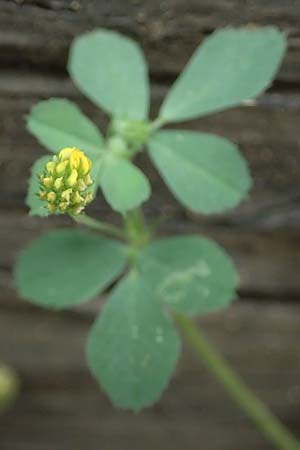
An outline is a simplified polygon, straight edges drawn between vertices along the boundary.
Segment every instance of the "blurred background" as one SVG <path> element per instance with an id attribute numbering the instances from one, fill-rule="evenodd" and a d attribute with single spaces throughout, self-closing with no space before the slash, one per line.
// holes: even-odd
<path id="1" fill-rule="evenodd" d="M 0 413 L 0 450 L 7 450 L 183 450 L 267 450 L 271 447 L 204 368 L 195 360 L 191 351 L 185 347 L 174 378 L 158 404 L 138 415 L 114 409 L 88 373 L 84 359 L 84 344 L 87 332 L 99 307 L 99 299 L 84 307 L 68 312 L 53 313 L 34 307 L 18 298 L 12 283 L 12 267 L 18 251 L 41 232 L 70 222 L 66 219 L 43 219 L 27 217 L 25 198 L 30 167 L 35 159 L 47 152 L 25 131 L 25 116 L 35 102 L 51 97 L 66 97 L 76 102 L 104 130 L 108 120 L 74 88 L 66 73 L 68 49 L 73 37 L 99 26 L 117 30 L 136 39 L 142 46 L 149 62 L 152 85 L 153 118 L 164 95 L 199 43 L 215 29 L 230 25 L 276 25 L 288 34 L 289 48 L 278 76 L 270 90 L 258 99 L 240 107 L 186 124 L 186 128 L 216 133 L 236 142 L 249 163 L 255 181 L 251 197 L 236 210 L 226 215 L 206 217 L 195 216 L 176 203 L 164 187 L 158 175 L 144 156 L 138 161 L 151 180 L 154 194 L 144 210 L 150 219 L 162 213 L 168 217 L 159 233 L 167 234 L 199 231 L 215 239 L 227 249 L 236 262 L 241 278 L 239 298 L 226 312 L 201 318 L 199 323 L 260 398 L 266 402 L 290 429 L 300 436 L 300 151 L 300 0 L 0 0 L 0 249 L 0 363 L 8 364 L 16 370 L 21 380 L 21 391 L 14 405 Z M 107 220 L 115 220 L 104 201 L 99 201 L 92 212 Z"/>

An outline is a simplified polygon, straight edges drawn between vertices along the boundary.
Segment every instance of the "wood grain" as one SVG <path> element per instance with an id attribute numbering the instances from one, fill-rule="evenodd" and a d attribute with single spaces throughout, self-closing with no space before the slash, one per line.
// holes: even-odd
<path id="1" fill-rule="evenodd" d="M 242 107 L 195 121 L 187 127 L 197 130 L 215 133 L 229 138 L 238 144 L 249 163 L 254 179 L 254 186 L 250 198 L 237 209 L 227 214 L 215 217 L 212 221 L 245 224 L 262 227 L 286 226 L 296 227 L 299 222 L 299 167 L 300 55 L 300 29 L 297 17 L 300 13 L 300 4 L 292 0 L 245 1 L 235 0 L 228 2 L 217 0 L 212 2 L 191 0 L 187 4 L 184 0 L 127 1 L 115 0 L 110 2 L 57 0 L 29 0 L 10 1 L 0 0 L 0 49 L 2 70 L 0 77 L 0 111 L 2 119 L 0 126 L 0 165 L 2 172 L 0 183 L 0 208 L 23 208 L 26 189 L 26 181 L 30 165 L 44 151 L 24 129 L 24 117 L 36 101 L 53 96 L 64 96 L 75 100 L 104 130 L 107 123 L 105 116 L 80 96 L 66 76 L 65 72 L 68 50 L 72 38 L 80 33 L 98 26 L 113 28 L 138 39 L 145 51 L 149 61 L 153 90 L 153 117 L 168 88 L 200 41 L 216 28 L 229 25 L 277 25 L 289 35 L 289 49 L 272 91 L 255 102 Z M 176 215 L 184 213 L 164 187 L 158 176 L 144 156 L 140 162 L 152 182 L 154 197 L 147 207 L 156 215 L 167 204 Z M 100 214 L 108 214 L 107 206 L 103 202 L 99 204 Z"/>
<path id="2" fill-rule="evenodd" d="M 170 220 L 164 224 L 157 230 L 158 236 L 181 234 L 200 234 L 214 239 L 228 251 L 235 263 L 240 276 L 240 288 L 239 293 L 242 298 L 250 295 L 257 298 L 265 297 L 299 301 L 300 297 L 300 281 L 297 269 L 300 265 L 300 238 L 298 232 L 270 231 L 256 231 L 235 227 L 205 225 L 201 224 Z M 33 239 L 48 230 L 63 226 L 72 226 L 71 219 L 44 219 L 28 217 L 25 213 L 5 213 L 0 216 L 0 286 L 4 302 L 11 302 L 15 297 L 15 290 L 12 283 L 12 270 L 19 251 Z"/>
<path id="3" fill-rule="evenodd" d="M 8 307 L 1 309 L 0 326 L 1 357 L 18 369 L 23 383 L 22 393 L 14 408 L 0 419 L 0 440 L 1 450 L 39 450 L 94 449 L 99 448 L 113 450 L 121 448 L 179 450 L 183 448 L 190 450 L 204 446 L 208 450 L 231 450 L 242 446 L 244 450 L 273 449 L 259 434 L 202 366 L 197 363 L 192 352 L 184 348 L 175 376 L 159 404 L 137 415 L 114 409 L 92 380 L 85 366 L 83 348 L 92 317 L 82 313 L 50 313 L 20 304 L 19 313 Z M 275 304 L 237 304 L 225 313 L 210 316 L 199 321 L 210 337 L 255 391 L 291 429 L 299 430 L 299 410 L 300 392 L 299 388 L 300 362 L 298 343 L 300 321 L 299 306 Z"/>
<path id="4" fill-rule="evenodd" d="M 299 126 L 300 96 L 276 93 L 266 95 L 256 102 L 256 106 L 245 106 L 207 117 L 187 125 L 183 124 L 183 128 L 214 133 L 229 138 L 238 145 L 248 162 L 254 179 L 254 185 L 249 198 L 237 209 L 223 215 L 211 217 L 205 220 L 222 222 L 226 221 L 250 224 L 263 227 L 284 226 L 298 226 L 300 213 L 299 205 L 300 195 L 300 173 L 298 169 L 300 162 L 300 130 Z M 30 167 L 37 157 L 43 155 L 46 151 L 25 129 L 25 118 L 36 101 L 50 97 L 64 96 L 77 102 L 84 111 L 104 130 L 108 119 L 91 104 L 83 99 L 66 78 L 25 72 L 21 74 L 9 71 L 0 74 L 0 113 L 3 118 L 0 124 L 0 165 L 1 169 L 0 188 L 0 208 L 24 208 L 24 203 Z M 167 206 L 176 214 L 181 214 L 185 211 L 173 198 L 145 155 L 140 158 L 139 163 L 150 178 L 154 195 L 147 207 L 155 215 Z M 154 114 L 167 89 L 156 84 L 153 89 L 153 108 Z M 102 215 L 108 214 L 108 207 L 101 199 L 97 206 Z"/>
<path id="5" fill-rule="evenodd" d="M 18 298 L 13 283 L 13 263 L 23 246 L 41 233 L 53 228 L 72 225 L 69 219 L 61 218 L 42 219 L 27 217 L 24 202 L 30 165 L 46 151 L 25 130 L 25 116 L 37 101 L 50 97 L 66 97 L 76 102 L 104 131 L 109 119 L 79 94 L 68 78 L 65 70 L 69 46 L 74 36 L 99 26 L 117 30 L 138 40 L 145 52 L 148 61 L 152 85 L 152 118 L 156 115 L 162 99 L 198 44 L 218 27 L 276 25 L 287 34 L 289 45 L 285 59 L 272 88 L 257 100 L 233 109 L 182 125 L 183 128 L 214 133 L 227 137 L 237 144 L 248 162 L 254 179 L 252 194 L 238 209 L 218 216 L 206 217 L 192 214 L 177 204 L 144 154 L 137 160 L 151 181 L 154 196 L 144 207 L 149 221 L 163 213 L 166 220 L 158 229 L 159 236 L 181 233 L 201 233 L 219 241 L 232 256 L 240 273 L 240 297 L 227 312 L 202 318 L 199 323 L 254 390 L 295 433 L 300 435 L 300 355 L 299 351 L 300 303 L 300 279 L 298 275 L 300 259 L 299 225 L 300 221 L 300 21 L 300 2 L 292 0 L 140 0 L 0 0 L 0 292 L 0 359 L 18 369 L 22 382 L 22 392 L 15 406 L 0 418 L 0 450 L 120 450 L 170 450 L 262 450 L 272 449 L 188 350 L 184 348 L 175 376 L 159 404 L 137 415 L 114 409 L 88 373 L 84 359 L 84 344 L 88 330 L 104 299 L 99 298 L 70 312 L 52 313 L 31 306 Z M 101 197 L 90 211 L 103 219 L 118 222 L 119 218 L 111 213 Z"/>
<path id="6" fill-rule="evenodd" d="M 290 45 L 288 54 L 279 76 L 280 80 L 285 83 L 299 83 L 300 65 L 300 30 L 299 26 L 300 6 L 296 0 L 232 0 L 225 2 L 221 0 L 188 0 L 153 0 L 149 1 L 131 0 L 112 0 L 108 2 L 93 0 L 17 0 L 0 0 L 0 52 L 2 56 L 2 64 L 8 65 L 15 64 L 51 70 L 65 70 L 69 44 L 73 37 L 81 33 L 99 26 L 113 28 L 138 39 L 145 51 L 150 63 L 151 74 L 161 77 L 174 77 L 182 68 L 197 45 L 214 29 L 230 25 L 236 26 L 247 25 L 253 26 L 262 25 L 277 25 L 289 35 Z"/>

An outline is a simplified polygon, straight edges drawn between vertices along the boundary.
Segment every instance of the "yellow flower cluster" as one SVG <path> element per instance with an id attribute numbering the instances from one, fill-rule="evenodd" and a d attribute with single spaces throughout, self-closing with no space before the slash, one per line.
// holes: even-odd
<path id="1" fill-rule="evenodd" d="M 58 212 L 63 213 L 67 213 L 73 215 L 79 214 L 87 204 L 91 202 L 93 198 L 93 194 L 88 191 L 88 187 L 92 185 L 93 181 L 90 174 L 92 164 L 89 158 L 85 156 L 84 152 L 76 148 L 64 148 L 50 161 L 46 165 L 43 175 L 40 178 L 40 185 L 41 189 L 39 193 L 40 199 L 47 202 L 47 207 L 50 213 Z"/>

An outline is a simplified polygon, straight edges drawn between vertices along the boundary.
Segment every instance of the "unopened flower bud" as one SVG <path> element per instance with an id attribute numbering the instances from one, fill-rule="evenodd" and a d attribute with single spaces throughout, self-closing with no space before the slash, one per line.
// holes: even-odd
<path id="1" fill-rule="evenodd" d="M 47 170 L 50 174 L 53 174 L 55 171 L 55 162 L 51 161 L 49 162 L 48 162 L 46 166 Z"/>
<path id="2" fill-rule="evenodd" d="M 50 213 L 66 213 L 74 215 L 80 213 L 88 203 L 92 202 L 93 194 L 87 188 L 94 183 L 90 174 L 92 164 L 89 158 L 80 150 L 76 148 L 64 148 L 46 164 L 44 172 L 40 177 L 40 185 L 41 189 L 38 195 L 40 199 L 47 202 L 47 208 Z"/>
<path id="3" fill-rule="evenodd" d="M 76 169 L 73 169 L 70 175 L 67 179 L 66 182 L 67 180 L 67 185 L 71 187 L 75 185 L 77 181 L 78 175 L 78 173 Z"/>
<path id="4" fill-rule="evenodd" d="M 41 184 L 46 188 L 51 188 L 52 184 L 53 184 L 53 180 L 52 177 L 49 177 L 45 176 L 47 177 L 42 177 L 41 180 Z"/>
<path id="5" fill-rule="evenodd" d="M 94 183 L 93 182 L 93 181 L 90 174 L 87 174 L 84 179 L 84 181 L 88 187 L 89 186 Z"/>
<path id="6" fill-rule="evenodd" d="M 40 191 L 38 195 L 40 196 L 38 197 L 42 200 L 45 200 L 47 197 L 47 192 L 45 191 Z"/>
<path id="7" fill-rule="evenodd" d="M 50 203 L 48 203 L 47 208 L 50 213 L 55 213 L 57 209 L 55 205 Z"/>
<path id="8" fill-rule="evenodd" d="M 88 192 L 84 200 L 84 204 L 86 205 L 92 201 L 93 197 L 93 196 L 92 192 Z"/>
<path id="9" fill-rule="evenodd" d="M 73 201 L 78 204 L 82 204 L 84 202 L 84 198 L 80 195 L 78 191 L 76 191 L 73 195 Z"/>
<path id="10" fill-rule="evenodd" d="M 58 175 L 62 175 L 65 171 L 69 163 L 66 159 L 65 161 L 64 161 L 60 163 L 56 166 L 56 172 Z"/>
<path id="11" fill-rule="evenodd" d="M 66 212 L 68 208 L 68 202 L 61 202 L 59 205 L 59 210 L 60 208 L 61 212 Z"/>
<path id="12" fill-rule="evenodd" d="M 67 202 L 71 201 L 70 200 L 70 196 L 72 192 L 72 189 L 70 188 L 68 189 L 67 189 L 61 193 L 61 198 Z"/>
<path id="13" fill-rule="evenodd" d="M 47 195 L 47 197 L 46 197 L 48 201 L 48 202 L 53 203 L 55 202 L 56 198 L 56 193 L 52 191 L 50 191 Z"/>
<path id="14" fill-rule="evenodd" d="M 57 191 L 58 190 L 62 187 L 63 181 L 63 177 L 60 177 L 56 179 L 54 183 L 54 187 Z"/>
<path id="15" fill-rule="evenodd" d="M 79 190 L 83 191 L 84 190 L 88 187 L 86 183 L 82 180 L 78 180 L 78 184 Z"/>

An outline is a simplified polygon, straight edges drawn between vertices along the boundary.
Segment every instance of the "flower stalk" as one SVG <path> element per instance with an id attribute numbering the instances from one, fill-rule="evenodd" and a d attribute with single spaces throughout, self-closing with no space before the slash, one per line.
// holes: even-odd
<path id="1" fill-rule="evenodd" d="M 90 228 L 112 236 L 121 239 L 125 239 L 126 236 L 124 232 L 120 229 L 110 224 L 99 221 L 85 214 L 81 214 L 77 215 L 72 215 L 73 220 L 79 224 L 81 224 L 90 227 Z"/>

